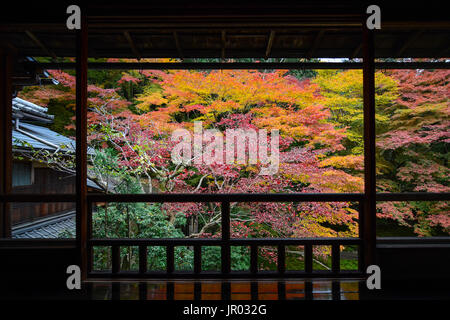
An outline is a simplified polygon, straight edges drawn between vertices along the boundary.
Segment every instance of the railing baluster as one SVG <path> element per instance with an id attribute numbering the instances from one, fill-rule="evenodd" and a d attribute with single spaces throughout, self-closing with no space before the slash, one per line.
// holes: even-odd
<path id="1" fill-rule="evenodd" d="M 313 269 L 312 267 L 313 265 L 313 258 L 312 245 L 310 244 L 305 244 L 304 249 L 304 258 L 305 272 L 308 273 L 312 273 Z"/>
<path id="2" fill-rule="evenodd" d="M 258 250 L 258 246 L 254 245 L 251 245 L 250 248 L 251 248 L 250 257 L 250 271 L 252 274 L 256 274 L 258 271 Z"/>
<path id="3" fill-rule="evenodd" d="M 139 273 L 141 273 L 142 274 L 147 272 L 147 246 L 143 245 L 139 246 Z"/>
<path id="4" fill-rule="evenodd" d="M 222 273 L 230 273 L 231 268 L 230 255 L 230 248 L 229 244 L 223 244 L 221 248 L 222 266 Z"/>
<path id="5" fill-rule="evenodd" d="M 116 273 L 120 272 L 120 246 L 117 245 L 113 245 L 112 248 L 112 273 Z"/>
<path id="6" fill-rule="evenodd" d="M 199 273 L 201 272 L 202 264 L 201 265 L 202 257 L 201 246 L 199 245 L 195 245 L 194 248 L 194 273 Z"/>
<path id="7" fill-rule="evenodd" d="M 281 275 L 282 274 L 285 272 L 285 245 L 278 245 L 278 254 L 277 265 L 278 271 Z"/>
<path id="8" fill-rule="evenodd" d="M 172 245 L 168 245 L 166 248 L 166 258 L 167 262 L 166 269 L 167 273 L 169 274 L 173 273 L 174 269 L 174 246 Z"/>
<path id="9" fill-rule="evenodd" d="M 358 271 L 362 273 L 363 272 L 365 272 L 364 267 L 364 254 L 363 245 L 358 245 L 357 251 L 358 257 Z"/>
<path id="10" fill-rule="evenodd" d="M 222 235 L 222 239 L 224 242 L 221 247 L 222 269 L 222 273 L 230 273 L 231 267 L 230 244 L 229 242 L 230 238 L 230 202 L 222 202 L 221 207 L 221 213 Z"/>
<path id="11" fill-rule="evenodd" d="M 230 203 L 228 202 L 222 202 L 221 207 L 221 213 L 222 233 L 222 239 L 225 240 L 229 240 L 230 238 Z"/>
<path id="12" fill-rule="evenodd" d="M 339 273 L 340 269 L 340 244 L 333 244 L 332 247 L 332 272 L 337 273 Z"/>

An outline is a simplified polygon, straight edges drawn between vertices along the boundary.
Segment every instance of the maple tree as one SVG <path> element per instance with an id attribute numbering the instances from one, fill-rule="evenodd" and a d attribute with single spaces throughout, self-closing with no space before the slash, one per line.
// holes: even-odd
<path id="1" fill-rule="evenodd" d="M 330 111 L 333 122 L 339 127 L 344 127 L 348 128 L 344 143 L 346 147 L 346 154 L 358 155 L 363 153 L 363 79 L 362 70 L 349 70 L 345 71 L 333 70 L 319 70 L 317 76 L 312 81 L 320 86 L 320 94 L 324 97 L 323 103 Z M 389 124 L 390 118 L 385 110 L 392 105 L 394 100 L 398 97 L 396 80 L 382 72 L 378 71 L 375 75 L 376 124 L 377 132 L 384 132 Z"/>
<path id="2" fill-rule="evenodd" d="M 396 192 L 450 192 L 449 180 L 450 170 L 448 166 L 448 147 L 450 140 L 450 109 L 449 105 L 450 83 L 450 72 L 446 70 L 396 70 L 389 73 L 398 83 L 399 95 L 394 104 L 383 112 L 390 114 L 390 121 L 389 126 L 385 133 L 378 136 L 377 143 L 380 153 L 378 164 L 380 173 L 379 178 L 379 187 L 381 191 Z M 414 227 L 415 232 L 420 235 L 434 235 L 437 227 L 441 233 L 450 233 L 450 207 L 448 202 L 436 202 L 383 203 L 379 204 L 379 217 L 393 219 L 404 225 Z"/>
<path id="3" fill-rule="evenodd" d="M 262 72 L 254 70 L 224 70 L 207 72 L 189 71 L 174 71 L 170 72 L 148 71 L 147 76 L 154 78 L 159 87 L 153 87 L 138 97 L 137 107 L 145 112 L 138 117 L 142 125 L 157 128 L 162 132 L 168 132 L 181 126 L 191 129 L 193 121 L 203 121 L 204 125 L 223 130 L 231 128 L 240 128 L 279 129 L 281 138 L 280 171 L 277 175 L 268 177 L 258 176 L 250 166 L 211 166 L 195 165 L 195 171 L 188 171 L 187 175 L 200 177 L 203 186 L 194 188 L 199 192 L 344 192 L 362 191 L 362 180 L 334 167 L 332 163 L 320 162 L 323 157 L 343 148 L 340 142 L 345 135 L 345 129 L 337 129 L 328 121 L 329 113 L 320 103 L 320 98 L 317 94 L 317 86 L 307 81 L 299 81 L 282 70 L 271 72 Z M 305 216 L 301 219 L 295 218 L 300 209 L 293 205 L 287 206 L 279 204 L 252 206 L 258 210 L 250 212 L 252 217 L 261 223 L 278 223 L 277 236 L 292 236 L 292 219 L 310 223 L 308 235 L 329 234 L 339 234 L 330 228 L 326 228 L 317 223 L 318 219 L 311 219 L 304 208 Z M 354 210 L 336 210 L 333 205 L 316 205 L 317 209 L 322 206 L 321 214 L 336 214 L 333 223 L 348 222 L 354 218 Z M 185 191 L 194 187 L 181 178 L 178 188 Z M 297 236 L 301 235 L 300 228 L 296 228 Z"/>
<path id="4" fill-rule="evenodd" d="M 360 157 L 354 157 L 349 161 L 342 157 L 336 157 L 327 162 L 326 158 L 344 148 L 340 142 L 346 136 L 345 128 L 336 129 L 329 119 L 330 114 L 321 104 L 317 86 L 309 81 L 299 81 L 282 70 L 273 72 L 245 71 L 232 70 L 203 72 L 193 71 L 147 71 L 145 76 L 154 79 L 154 83 L 137 97 L 136 107 L 142 112 L 132 118 L 142 126 L 154 128 L 160 136 L 181 127 L 192 129 L 194 121 L 202 121 L 207 127 L 222 130 L 237 128 L 276 129 L 280 130 L 280 170 L 275 176 L 258 176 L 255 166 L 227 165 L 214 163 L 210 165 L 194 164 L 188 168 L 175 168 L 184 171 L 173 175 L 172 189 L 168 190 L 165 185 L 155 187 L 162 191 L 221 192 L 227 193 L 234 192 L 360 192 L 362 188 L 362 177 L 340 169 L 347 168 L 361 170 L 357 163 Z M 281 203 L 231 204 L 232 237 L 351 236 L 357 234 L 357 212 L 351 203 L 305 203 L 301 204 Z M 194 205 L 190 206 L 177 206 L 176 210 L 183 210 L 185 214 L 201 222 L 198 231 L 190 236 L 219 236 L 220 208 L 215 205 L 203 206 Z M 169 211 L 173 210 L 173 205 L 167 205 Z"/>

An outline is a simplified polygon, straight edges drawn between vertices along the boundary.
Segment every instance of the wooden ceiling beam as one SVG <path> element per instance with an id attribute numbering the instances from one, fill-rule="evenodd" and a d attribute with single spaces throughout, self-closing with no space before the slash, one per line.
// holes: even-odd
<path id="1" fill-rule="evenodd" d="M 129 32 L 128 31 L 124 31 L 124 33 L 123 33 L 129 44 L 133 53 L 136 55 L 137 59 L 138 60 L 139 60 L 143 57 L 142 56 L 140 52 L 137 48 Z"/>
<path id="2" fill-rule="evenodd" d="M 319 46 L 322 40 L 325 30 L 322 29 L 317 33 L 312 45 L 306 56 L 308 59 L 312 57 Z"/>
<path id="3" fill-rule="evenodd" d="M 272 48 L 273 43 L 276 33 L 274 30 L 271 30 L 269 36 L 265 53 L 265 59 L 267 60 L 270 56 L 270 55 Z"/>
<path id="4" fill-rule="evenodd" d="M 51 59 L 56 62 L 57 58 L 56 54 L 45 46 L 31 31 L 27 30 L 25 30 L 25 32 L 30 39 L 39 47 L 49 56 L 53 58 Z"/>
<path id="5" fill-rule="evenodd" d="M 180 59 L 183 60 L 184 58 L 184 57 L 179 41 L 178 34 L 175 30 L 173 33 L 173 36 L 176 48 Z"/>
<path id="6" fill-rule="evenodd" d="M 221 59 L 224 60 L 225 60 L 226 41 L 226 32 L 227 31 L 223 30 L 221 32 Z"/>
<path id="7" fill-rule="evenodd" d="M 450 52 L 450 46 L 447 46 L 438 50 L 435 56 L 439 58 L 440 57 L 448 56 Z"/>
<path id="8" fill-rule="evenodd" d="M 352 54 L 350 58 L 352 59 L 356 58 L 361 51 L 362 47 L 362 43 L 360 43 L 355 49 Z"/>
<path id="9" fill-rule="evenodd" d="M 292 63 L 288 62 L 266 63 L 256 63 L 252 62 L 246 63 L 227 62 L 223 63 L 214 62 L 172 63 L 137 63 L 127 62 L 123 63 L 119 62 L 93 62 L 89 64 L 89 69 L 96 70 L 142 70 L 149 69 L 160 70 L 171 69 L 176 70 L 205 69 L 239 69 L 243 70 L 248 69 L 335 69 L 362 69 L 362 62 L 306 62 Z M 379 62 L 374 64 L 376 69 L 443 69 L 450 70 L 450 63 L 444 62 Z M 40 63 L 39 65 L 44 69 L 52 70 L 55 69 L 74 69 L 75 63 Z"/>
<path id="10" fill-rule="evenodd" d="M 423 34 L 424 30 L 419 30 L 410 34 L 403 42 L 403 43 L 399 49 L 397 50 L 396 55 L 397 57 L 402 55 L 408 47 L 412 44 Z"/>

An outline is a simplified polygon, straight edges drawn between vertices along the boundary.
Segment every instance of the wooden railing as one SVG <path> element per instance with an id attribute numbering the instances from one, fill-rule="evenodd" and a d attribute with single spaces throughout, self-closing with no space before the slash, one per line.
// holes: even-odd
<path id="1" fill-rule="evenodd" d="M 363 228 L 359 228 L 360 232 L 358 237 L 354 238 L 250 238 L 238 239 L 230 237 L 230 203 L 241 202 L 357 202 L 359 210 L 358 224 L 363 220 L 362 205 L 364 198 L 364 194 L 303 194 L 147 194 L 125 195 L 88 195 L 88 239 L 87 243 L 88 257 L 88 276 L 92 277 L 148 278 L 241 278 L 264 277 L 362 277 L 364 244 L 362 240 Z M 152 203 L 175 202 L 221 202 L 221 239 L 195 238 L 134 239 L 98 239 L 92 238 L 92 210 L 93 204 L 101 202 L 141 202 Z M 194 254 L 194 269 L 189 272 L 175 270 L 174 250 L 175 246 L 187 246 L 193 248 Z M 202 246 L 216 246 L 221 248 L 221 270 L 216 272 L 202 270 Z M 250 267 L 248 271 L 231 271 L 231 246 L 245 246 L 250 247 Z M 258 270 L 258 249 L 263 246 L 272 246 L 277 248 L 277 271 L 264 271 Z M 148 248 L 153 246 L 163 246 L 166 250 L 166 271 L 147 271 L 147 254 Z M 358 270 L 350 271 L 344 271 L 340 269 L 340 247 L 345 245 L 353 245 L 358 246 Z M 139 269 L 135 271 L 121 271 L 120 266 L 120 247 L 131 247 L 139 247 Z M 286 246 L 304 246 L 304 270 L 296 271 L 286 270 Z M 313 246 L 331 246 L 331 269 L 324 271 L 313 270 Z M 111 270 L 105 271 L 93 271 L 93 247 L 106 247 L 110 247 Z"/>
<path id="2" fill-rule="evenodd" d="M 307 194 L 300 194 L 113 194 L 88 194 L 86 198 L 88 205 L 88 238 L 87 242 L 89 277 L 108 278 L 240 278 L 268 277 L 272 278 L 283 277 L 363 277 L 365 268 L 363 256 L 367 245 L 363 239 L 364 223 L 363 204 L 366 199 L 364 194 Z M 141 239 L 92 239 L 92 204 L 106 202 L 140 202 L 153 203 L 176 202 L 218 202 L 222 204 L 222 238 L 218 239 L 197 238 Z M 359 220 L 359 235 L 355 238 L 255 238 L 235 239 L 230 237 L 230 204 L 236 202 L 358 202 Z M 9 194 L 0 196 L 0 201 L 5 203 L 20 202 L 75 202 L 77 198 L 75 194 Z M 450 201 L 450 193 L 377 193 L 376 201 Z M 0 247 L 13 248 L 18 247 L 43 247 L 54 248 L 62 245 L 73 246 L 72 240 L 41 239 L 1 239 Z M 174 250 L 175 246 L 188 246 L 194 249 L 194 270 L 190 272 L 180 272 L 175 270 L 174 261 Z M 247 272 L 231 270 L 230 251 L 231 246 L 250 246 L 250 268 Z M 202 271 L 202 246 L 217 246 L 221 248 L 221 270 L 217 272 Z M 258 271 L 258 248 L 264 246 L 273 246 L 278 248 L 277 271 Z M 153 246 L 164 246 L 166 250 L 166 270 L 163 272 L 147 271 L 147 249 Z M 286 256 L 285 247 L 292 245 L 304 246 L 304 261 L 305 267 L 303 271 L 288 271 L 285 266 Z M 112 267 L 110 271 L 92 271 L 93 255 L 93 248 L 100 246 L 111 246 Z M 134 272 L 120 270 L 120 247 L 135 246 L 139 248 L 139 269 Z M 331 246 L 331 271 L 313 271 L 313 246 Z M 340 270 L 340 246 L 353 245 L 358 246 L 358 270 L 348 271 Z M 414 244 L 426 243 L 437 246 L 444 242 L 447 246 L 450 240 L 447 236 L 440 238 L 379 238 L 378 243 L 400 243 L 410 242 Z"/>

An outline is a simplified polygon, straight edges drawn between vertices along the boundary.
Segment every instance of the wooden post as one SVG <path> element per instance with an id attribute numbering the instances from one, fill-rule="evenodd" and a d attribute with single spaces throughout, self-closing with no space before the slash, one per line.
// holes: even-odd
<path id="1" fill-rule="evenodd" d="M 121 247 L 117 245 L 113 245 L 111 248 L 111 270 L 113 274 L 116 274 L 120 272 L 121 268 L 121 262 L 120 251 Z"/>
<path id="2" fill-rule="evenodd" d="M 0 51 L 0 115 L 1 113 L 0 122 L 0 182 L 0 193 L 2 196 L 10 193 L 12 188 L 11 171 L 12 173 L 12 88 L 13 58 L 9 51 Z M 11 237 L 11 229 L 10 204 L 5 201 L 1 203 L 0 210 L 0 238 L 7 238 Z"/>
<path id="3" fill-rule="evenodd" d="M 375 263 L 376 237 L 376 173 L 375 150 L 375 141 L 376 137 L 375 124 L 375 74 L 374 51 L 374 38 L 373 31 L 368 29 L 364 20 L 363 27 L 363 87 L 364 109 L 364 176 L 365 180 L 363 220 L 364 222 L 363 229 L 364 263 L 363 272 L 367 266 Z"/>
<path id="4" fill-rule="evenodd" d="M 146 246 L 139 246 L 139 273 L 142 274 L 146 273 L 147 271 L 148 266 L 147 265 L 147 255 L 148 251 Z"/>
<path id="5" fill-rule="evenodd" d="M 250 272 L 253 274 L 257 274 L 258 272 L 258 246 L 252 244 L 250 247 Z"/>
<path id="6" fill-rule="evenodd" d="M 286 249 L 284 245 L 278 245 L 277 254 L 278 254 L 277 265 L 277 269 L 279 273 L 280 274 L 284 274 L 286 268 L 285 255 Z"/>
<path id="7" fill-rule="evenodd" d="M 173 273 L 175 268 L 174 264 L 174 246 L 172 245 L 168 245 L 166 248 L 166 270 L 167 274 L 169 274 Z"/>
<path id="8" fill-rule="evenodd" d="M 333 244 L 332 247 L 332 269 L 333 273 L 339 273 L 340 269 L 340 245 L 338 244 Z"/>
<path id="9" fill-rule="evenodd" d="M 226 273 L 226 274 L 230 273 L 231 269 L 230 245 L 229 241 L 230 239 L 230 202 L 222 202 L 221 207 L 221 221 L 222 239 L 224 243 L 221 248 L 221 267 L 222 273 Z"/>
<path id="10" fill-rule="evenodd" d="M 313 249 L 311 244 L 305 244 L 304 247 L 304 263 L 305 273 L 310 274 L 313 272 Z"/>
<path id="11" fill-rule="evenodd" d="M 202 253 L 201 251 L 202 247 L 198 245 L 195 245 L 194 248 L 194 273 L 200 273 L 202 268 Z"/>
<path id="12" fill-rule="evenodd" d="M 88 35 L 86 16 L 83 11 L 81 19 L 81 29 L 77 30 L 76 37 L 76 200 L 76 204 L 77 212 L 76 216 L 77 236 L 77 244 L 80 254 L 80 261 L 82 273 L 82 280 L 86 279 L 88 267 L 87 246 L 87 208 L 87 122 L 87 91 Z"/>

